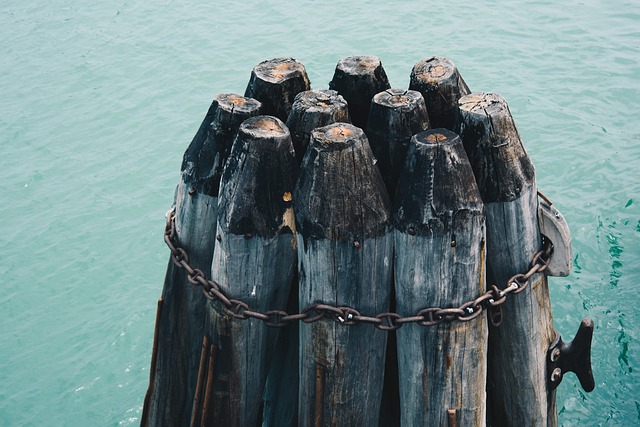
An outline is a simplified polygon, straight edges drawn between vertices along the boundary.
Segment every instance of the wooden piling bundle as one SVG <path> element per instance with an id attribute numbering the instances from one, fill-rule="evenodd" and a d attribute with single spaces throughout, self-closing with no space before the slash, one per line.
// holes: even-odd
<path id="1" fill-rule="evenodd" d="M 503 289 L 514 284 L 521 285 L 513 276 L 528 270 L 534 254 L 542 248 L 537 219 L 537 191 L 534 168 L 527 154 L 506 102 L 501 95 L 486 93 L 476 93 L 462 97 L 459 101 L 460 113 L 458 130 L 471 163 L 486 210 L 488 280 Z M 538 272 L 530 278 L 528 287 L 517 297 L 510 298 L 503 306 L 500 327 L 491 327 L 489 338 L 488 396 L 490 422 L 494 425 L 557 425 L 555 392 L 547 390 L 546 353 L 555 336 L 552 321 L 549 293 L 546 276 Z"/>
<path id="2" fill-rule="evenodd" d="M 417 313 L 426 307 L 457 308 L 485 293 L 484 260 L 485 230 L 484 209 L 471 168 L 460 139 L 457 134 L 442 128 L 419 133 L 412 138 L 404 171 L 400 181 L 394 211 L 395 239 L 395 283 L 398 313 Z M 487 327 L 485 312 L 478 317 L 466 322 L 443 322 L 430 327 L 413 324 L 407 325 L 397 331 L 401 414 L 401 424 L 408 426 L 429 425 L 446 426 L 450 411 L 455 411 L 461 426 L 477 426 L 485 424 L 485 402 Z"/>
<path id="3" fill-rule="evenodd" d="M 168 214 L 165 238 L 172 254 L 158 307 L 149 384 L 140 425 L 170 425 L 252 427 L 425 425 L 450 426 L 557 425 L 555 390 L 565 372 L 574 371 L 588 392 L 595 386 L 590 366 L 590 347 L 593 322 L 585 318 L 573 342 L 565 342 L 553 327 L 546 274 L 567 275 L 571 268 L 571 240 L 566 222 L 547 198 L 539 209 L 534 170 L 505 100 L 498 94 L 471 93 L 452 61 L 437 56 L 421 60 L 412 68 L 409 89 L 392 89 L 378 57 L 352 56 L 339 60 L 328 90 L 312 90 L 303 64 L 289 57 L 263 61 L 253 68 L 244 96 L 228 94 L 217 95 L 185 154 L 173 209 Z M 548 262 L 556 239 L 558 258 Z"/>
<path id="4" fill-rule="evenodd" d="M 313 131 L 310 145 L 304 158 L 294 196 L 298 241 L 300 308 L 319 303 L 355 307 L 365 316 L 388 311 L 390 298 L 393 237 L 390 227 L 390 203 L 363 130 L 349 124 L 337 123 Z M 339 425 L 374 426 L 378 423 L 384 368 L 386 333 L 363 324 L 347 326 L 338 323 L 349 323 L 346 313 L 343 318 L 300 325 L 300 377 L 299 426 Z"/>
<path id="5" fill-rule="evenodd" d="M 258 114 L 261 104 L 255 100 L 232 94 L 222 94 L 215 97 L 198 131 L 184 154 L 181 177 L 176 191 L 175 214 L 176 239 L 188 255 L 190 264 L 195 268 L 205 271 L 210 269 L 215 241 L 215 228 L 218 204 L 218 188 L 225 160 L 232 142 L 240 125 L 245 119 Z M 200 346 L 202 341 L 205 300 L 201 290 L 191 284 L 184 270 L 169 262 L 162 296 L 163 308 L 157 325 L 158 333 L 158 344 L 156 366 L 151 374 L 155 379 L 150 382 L 149 419 L 150 425 L 188 425 L 190 420 L 198 367 Z"/>
<path id="6" fill-rule="evenodd" d="M 445 58 L 434 56 L 417 62 L 411 71 L 409 88 L 420 92 L 425 100 L 432 128 L 446 128 L 453 131 L 458 109 L 458 100 L 471 92 L 453 62 Z"/>
<path id="7" fill-rule="evenodd" d="M 336 91 L 345 98 L 348 104 L 352 123 L 356 126 L 365 129 L 367 122 L 372 98 L 378 93 L 391 88 L 389 81 L 379 58 L 375 56 L 350 56 L 339 61 L 337 65 L 332 79 L 329 84 L 329 88 Z"/>
<path id="8" fill-rule="evenodd" d="M 403 168 L 409 142 L 412 136 L 429 128 L 430 124 L 424 99 L 420 93 L 412 90 L 396 89 L 390 89 L 377 93 L 372 100 L 367 125 L 365 131 L 390 196 L 393 201 L 398 180 Z"/>
<path id="9" fill-rule="evenodd" d="M 211 266 L 211 277 L 228 297 L 248 305 L 252 310 L 262 312 L 285 308 L 295 267 L 296 243 L 292 196 L 297 170 L 290 134 L 283 122 L 272 116 L 258 116 L 246 120 L 242 125 L 235 140 L 221 181 L 216 245 Z M 242 319 L 245 308 L 241 303 L 228 312 L 216 301 L 208 304 L 208 311 L 205 322 L 205 331 L 217 352 L 213 382 L 212 395 L 203 404 L 211 407 L 209 421 L 228 426 L 254 426 L 260 421 L 262 396 L 268 371 L 279 329 L 270 328 L 257 318 Z"/>

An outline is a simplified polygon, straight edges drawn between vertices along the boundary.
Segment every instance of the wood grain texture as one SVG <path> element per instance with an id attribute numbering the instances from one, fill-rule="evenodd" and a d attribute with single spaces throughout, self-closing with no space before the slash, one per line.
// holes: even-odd
<path id="1" fill-rule="evenodd" d="M 294 270 L 296 253 L 295 226 L 291 197 L 297 170 L 291 139 L 287 128 L 279 119 L 269 116 L 258 116 L 244 121 L 233 145 L 221 182 L 217 232 L 219 239 L 216 245 L 211 266 L 211 276 L 229 298 L 241 300 L 257 311 L 264 312 L 274 309 L 284 309 L 289 293 Z M 257 319 L 238 320 L 226 315 L 219 302 L 209 303 L 205 331 L 217 349 L 217 353 L 212 398 L 208 401 L 215 424 L 229 426 L 255 426 L 260 422 L 262 411 L 261 405 L 264 387 L 279 329 L 269 327 Z"/>
<path id="2" fill-rule="evenodd" d="M 339 123 L 314 130 L 301 169 L 301 173 L 294 195 L 298 232 L 298 262 L 301 308 L 313 303 L 343 304 L 356 308 L 364 315 L 372 315 L 389 310 L 393 237 L 390 227 L 390 207 L 382 179 L 373 162 L 373 156 L 362 131 L 352 125 Z M 373 426 L 378 424 L 384 368 L 386 333 L 366 324 L 343 326 L 328 318 L 314 323 L 300 325 L 300 387 L 299 426 L 326 425 Z"/>
<path id="3" fill-rule="evenodd" d="M 534 168 L 527 154 L 506 102 L 499 94 L 476 93 L 462 97 L 459 102 L 460 112 L 458 128 L 473 169 L 485 206 L 487 217 L 487 260 L 488 280 L 502 289 L 513 275 L 527 271 L 533 256 L 541 247 L 537 218 L 537 193 Z M 548 392 L 546 373 L 546 353 L 554 337 L 547 279 L 542 273 L 531 276 L 529 287 L 520 294 L 511 296 L 503 306 L 503 321 L 500 327 L 490 327 L 488 383 L 489 422 L 493 425 L 530 425 L 557 426 L 555 392 Z"/>
<path id="4" fill-rule="evenodd" d="M 300 62 L 292 58 L 277 58 L 261 62 L 253 68 L 245 93 L 246 97 L 254 98 L 263 104 L 263 114 L 274 116 L 285 122 L 292 108 L 295 97 L 299 93 L 310 89 L 310 83 L 304 65 Z"/>
<path id="5" fill-rule="evenodd" d="M 300 164 L 309 144 L 311 133 L 314 129 L 338 122 L 349 123 L 350 121 L 348 106 L 344 98 L 335 91 L 331 90 L 312 90 L 299 93 L 296 97 L 286 123 L 290 131 L 298 163 Z"/>
<path id="6" fill-rule="evenodd" d="M 417 134 L 411 140 L 404 171 L 399 184 L 394 210 L 395 242 L 394 274 L 398 312 L 404 316 L 413 315 L 425 307 L 455 308 L 485 293 L 484 247 L 485 243 L 485 217 L 483 205 L 474 178 L 472 170 L 458 135 L 445 129 L 434 129 Z M 488 332 L 485 312 L 478 317 L 468 322 L 445 322 L 435 326 L 406 325 L 397 331 L 398 346 L 401 422 L 401 426 L 447 425 L 453 412 L 461 426 L 485 425 L 485 394 Z"/>
<path id="7" fill-rule="evenodd" d="M 198 131 L 184 155 L 182 172 L 176 193 L 175 223 L 178 243 L 188 253 L 191 266 L 209 272 L 215 243 L 215 231 L 218 201 L 217 197 L 221 168 L 224 158 L 241 122 L 247 118 L 258 113 L 260 105 L 257 101 L 230 94 L 221 94 L 215 98 Z M 198 372 L 200 349 L 203 337 L 203 321 L 205 313 L 205 299 L 200 288 L 193 285 L 187 280 L 186 272 L 169 261 L 162 296 L 164 301 L 160 324 L 157 361 L 150 411 L 150 425 L 189 425 Z"/>
<path id="8" fill-rule="evenodd" d="M 429 120 L 424 100 L 421 94 L 417 91 L 401 89 L 388 89 L 375 95 L 372 100 L 366 129 L 365 131 L 390 197 L 393 201 L 395 194 L 395 190 L 400 174 L 403 169 L 408 146 L 412 136 L 429 128 Z"/>
<path id="9" fill-rule="evenodd" d="M 419 61 L 412 69 L 409 88 L 420 92 L 425 100 L 432 128 L 445 128 L 453 131 L 458 107 L 458 100 L 471 92 L 453 62 L 445 58 L 435 56 Z"/>
<path id="10" fill-rule="evenodd" d="M 385 71 L 379 58 L 375 56 L 351 56 L 341 59 L 338 63 L 334 72 L 333 78 L 329 84 L 329 88 L 335 90 L 344 97 L 348 104 L 352 123 L 356 126 L 362 129 L 366 128 L 372 98 L 378 93 L 391 88 Z"/>

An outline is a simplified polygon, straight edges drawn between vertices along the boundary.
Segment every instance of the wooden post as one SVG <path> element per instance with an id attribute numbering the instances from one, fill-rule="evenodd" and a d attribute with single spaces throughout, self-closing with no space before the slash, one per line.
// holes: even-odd
<path id="1" fill-rule="evenodd" d="M 260 102 L 232 94 L 221 94 L 215 98 L 203 122 L 184 155 L 181 177 L 176 193 L 175 223 L 178 243 L 188 253 L 191 266 L 207 272 L 210 268 L 215 240 L 215 225 L 218 201 L 218 184 L 226 154 L 238 128 L 243 120 L 258 113 L 260 108 Z M 160 318 L 157 359 L 154 377 L 150 411 L 150 425 L 189 425 L 197 379 L 200 352 L 203 336 L 203 321 L 205 313 L 205 299 L 200 288 L 190 283 L 184 270 L 177 267 L 170 261 L 168 266 L 162 295 L 163 309 Z"/>
<path id="2" fill-rule="evenodd" d="M 420 61 L 413 67 L 410 77 L 410 84 L 409 88 L 420 92 L 425 100 L 432 128 L 446 128 L 453 131 L 458 107 L 459 98 L 471 92 L 453 62 L 445 58 L 435 56 Z"/>
<path id="3" fill-rule="evenodd" d="M 386 74 L 378 57 L 374 56 L 350 56 L 339 61 L 336 67 L 333 78 L 329 84 L 329 88 L 335 90 L 344 97 L 348 104 L 352 123 L 356 126 L 365 129 L 367 122 L 372 98 L 378 93 L 387 89 L 391 88 Z"/>
<path id="4" fill-rule="evenodd" d="M 337 123 L 313 131 L 309 148 L 304 158 L 294 196 L 298 237 L 300 307 L 321 303 L 351 307 L 369 317 L 389 309 L 393 239 L 390 221 L 390 203 L 364 132 L 351 124 Z M 315 323 L 300 325 L 300 387 L 299 426 L 326 425 L 377 426 L 384 370 L 386 333 L 368 324 L 344 325 L 332 320 L 330 314 Z"/>
<path id="5" fill-rule="evenodd" d="M 290 131 L 298 163 L 300 164 L 308 146 L 311 133 L 314 129 L 338 122 L 349 123 L 350 121 L 349 113 L 347 104 L 343 97 L 333 90 L 312 90 L 299 93 L 296 97 L 286 123 Z"/>
<path id="6" fill-rule="evenodd" d="M 394 209 L 395 241 L 395 282 L 398 311 L 402 316 L 414 315 L 426 307 L 455 308 L 485 293 L 484 265 L 485 219 L 483 206 L 472 171 L 458 134 L 441 128 L 419 133 L 411 139 L 404 171 L 399 182 Z M 466 322 L 446 321 L 434 326 L 407 324 L 397 331 L 399 368 L 401 426 L 450 426 L 452 418 L 464 426 L 485 425 L 485 401 L 487 334 L 486 314 L 482 312 L 477 318 Z"/>
<path id="7" fill-rule="evenodd" d="M 502 96 L 495 94 L 475 93 L 461 98 L 459 102 L 460 114 L 458 128 L 474 172 L 487 213 L 487 266 L 489 283 L 494 283 L 503 290 L 513 275 L 528 272 L 533 255 L 541 248 L 537 217 L 537 192 L 534 168 L 526 152 L 506 102 Z M 503 306 L 502 325 L 490 328 L 488 382 L 489 420 L 492 425 L 517 425 L 556 426 L 557 422 L 555 392 L 547 390 L 546 359 L 548 349 L 555 336 L 553 327 L 547 279 L 543 273 L 537 273 L 530 278 L 528 287 L 520 294 L 510 296 Z"/>
<path id="8" fill-rule="evenodd" d="M 273 116 L 258 116 L 246 120 L 241 126 L 231 152 L 221 181 L 216 245 L 211 266 L 212 278 L 228 298 L 240 300 L 256 312 L 284 309 L 289 293 L 295 265 L 296 246 L 292 196 L 297 170 L 290 134 L 283 122 Z M 262 397 L 271 357 L 279 331 L 254 318 L 236 319 L 223 310 L 222 302 L 216 301 L 208 304 L 208 318 L 205 323 L 205 331 L 217 348 L 216 363 L 212 396 L 204 404 L 209 405 L 213 420 L 220 426 L 256 426 L 260 419 Z M 238 314 L 242 315 L 242 309 L 239 305 Z"/>
<path id="9" fill-rule="evenodd" d="M 389 89 L 375 95 L 372 101 L 366 131 L 368 139 L 392 201 L 394 200 L 395 190 L 400 174 L 403 169 L 408 145 L 412 136 L 429 128 L 429 120 L 424 100 L 421 94 L 417 91 L 400 89 Z"/>
<path id="10" fill-rule="evenodd" d="M 295 98 L 298 93 L 310 90 L 310 83 L 304 65 L 293 58 L 277 58 L 264 61 L 253 68 L 249 82 L 245 92 L 245 97 L 251 97 L 263 103 L 263 114 L 274 116 L 285 122 L 290 112 Z"/>

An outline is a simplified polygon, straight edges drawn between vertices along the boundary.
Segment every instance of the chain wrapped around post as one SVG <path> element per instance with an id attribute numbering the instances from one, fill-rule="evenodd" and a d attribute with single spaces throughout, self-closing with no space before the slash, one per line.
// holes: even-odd
<path id="1" fill-rule="evenodd" d="M 285 327 L 289 322 L 300 321 L 311 323 L 327 318 L 348 327 L 360 323 L 371 324 L 382 330 L 396 330 L 405 324 L 414 323 L 423 326 L 432 326 L 444 322 L 459 321 L 464 322 L 476 319 L 485 309 L 497 315 L 489 317 L 493 325 L 498 327 L 501 322 L 499 311 L 509 295 L 522 293 L 529 285 L 529 280 L 534 274 L 543 272 L 547 267 L 553 248 L 551 243 L 543 240 L 543 249 L 535 253 L 528 271 L 512 276 L 503 290 L 494 285 L 486 292 L 473 300 L 467 302 L 456 308 L 425 307 L 411 316 L 404 317 L 397 313 L 390 312 L 380 313 L 374 316 L 361 315 L 355 308 L 319 303 L 311 304 L 303 309 L 300 313 L 290 314 L 282 310 L 270 310 L 264 313 L 253 311 L 245 302 L 227 297 L 216 282 L 208 279 L 203 271 L 190 267 L 188 253 L 176 242 L 175 217 L 175 207 L 167 212 L 164 239 L 171 252 L 171 258 L 174 264 L 187 272 L 189 282 L 202 288 L 204 296 L 211 301 L 219 301 L 225 313 L 234 318 L 244 320 L 251 318 L 261 320 L 269 327 Z"/>

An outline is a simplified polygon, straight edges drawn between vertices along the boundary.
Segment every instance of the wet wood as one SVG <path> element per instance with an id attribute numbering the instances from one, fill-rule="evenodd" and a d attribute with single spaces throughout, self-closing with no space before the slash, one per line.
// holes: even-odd
<path id="1" fill-rule="evenodd" d="M 502 96 L 495 94 L 476 93 L 462 97 L 459 102 L 460 114 L 459 131 L 472 166 L 487 212 L 487 257 L 488 281 L 504 289 L 512 275 L 527 272 L 533 256 L 541 247 L 537 218 L 537 193 L 534 168 L 527 154 L 506 102 Z M 529 287 L 520 294 L 511 296 L 503 306 L 503 321 L 499 327 L 491 327 L 489 338 L 488 397 L 489 422 L 493 425 L 528 425 L 557 426 L 555 392 L 547 391 L 546 364 L 547 351 L 555 336 L 553 327 L 547 280 L 543 273 L 531 276 Z"/>
<path id="2" fill-rule="evenodd" d="M 458 106 L 458 100 L 471 92 L 453 62 L 445 58 L 435 56 L 420 61 L 413 67 L 410 77 L 410 89 L 418 91 L 422 94 L 425 100 L 432 128 L 446 128 L 450 130 L 454 129 Z"/>
<path id="3" fill-rule="evenodd" d="M 468 160 L 459 137 L 453 132 L 440 128 L 419 133 L 411 139 L 404 171 L 399 183 L 394 207 L 395 249 L 394 273 L 398 312 L 403 316 L 410 316 L 427 307 L 455 308 L 482 295 L 486 291 L 484 263 L 485 216 L 481 198 Z M 444 426 L 451 422 L 451 408 L 457 408 L 459 425 L 485 425 L 485 395 L 488 331 L 484 312 L 477 318 L 467 322 L 452 321 L 433 326 L 407 324 L 397 331 L 401 418 L 401 426 L 427 425 Z"/>
<path id="4" fill-rule="evenodd" d="M 263 114 L 274 116 L 285 122 L 290 112 L 297 94 L 310 89 L 310 83 L 304 65 L 293 58 L 277 58 L 264 61 L 253 68 L 249 82 L 244 96 L 256 99 L 263 104 Z"/>
<path id="5" fill-rule="evenodd" d="M 215 229 L 218 201 L 218 187 L 223 165 L 231 144 L 242 121 L 257 114 L 260 109 L 260 102 L 233 94 L 222 94 L 215 97 L 199 129 L 184 155 L 180 180 L 176 192 L 175 221 L 178 244 L 188 253 L 191 266 L 206 272 L 210 270 L 215 238 Z M 203 334 L 203 321 L 205 313 L 205 299 L 200 288 L 189 283 L 185 270 L 177 267 L 170 261 L 167 270 L 162 296 L 164 301 L 159 330 L 157 366 L 152 373 L 154 377 L 149 420 L 151 426 L 168 425 L 186 425 L 190 423 L 198 371 L 200 350 Z"/>
<path id="6" fill-rule="evenodd" d="M 390 200 L 394 200 L 395 190 L 400 174 L 404 167 L 404 162 L 408 146 L 412 136 L 429 128 L 429 120 L 424 100 L 421 94 L 417 91 L 401 89 L 389 89 L 375 95 L 372 100 L 367 126 L 365 131 L 390 196 Z"/>
<path id="7" fill-rule="evenodd" d="M 299 165 L 308 146 L 311 133 L 314 129 L 338 122 L 350 123 L 348 106 L 344 98 L 335 91 L 331 90 L 311 90 L 299 93 L 296 97 L 286 123 L 290 131 L 296 155 L 296 159 Z"/>
<path id="8" fill-rule="evenodd" d="M 379 58 L 375 56 L 350 56 L 339 61 L 337 65 L 332 79 L 329 84 L 329 88 L 335 90 L 344 97 L 348 104 L 352 123 L 356 126 L 362 129 L 366 128 L 372 98 L 378 93 L 391 88 L 386 74 Z"/>
<path id="9" fill-rule="evenodd" d="M 297 165 L 289 132 L 283 122 L 273 116 L 258 116 L 244 121 L 233 145 L 221 182 L 217 232 L 219 239 L 216 245 L 211 266 L 211 276 L 229 298 L 242 301 L 255 311 L 284 310 L 289 293 L 295 265 L 296 245 L 292 198 L 293 187 L 297 174 Z M 236 319 L 225 313 L 219 301 L 207 304 L 208 312 L 204 329 L 218 349 L 212 396 L 204 403 L 211 405 L 211 417 L 219 426 L 255 426 L 261 419 L 263 391 L 279 329 L 269 327 L 257 319 Z"/>
<path id="10" fill-rule="evenodd" d="M 294 196 L 298 239 L 300 306 L 305 307 L 314 302 L 350 306 L 369 316 L 388 311 L 390 298 L 393 239 L 390 220 L 390 203 L 365 135 L 361 129 L 349 124 L 337 123 L 312 131 L 310 146 L 304 158 Z M 327 318 L 313 323 L 300 325 L 300 379 L 299 426 L 314 426 L 320 414 L 312 409 L 322 407 L 322 425 L 374 426 L 378 424 L 384 368 L 386 333 L 366 324 L 345 326 Z M 324 396 L 319 396 L 316 380 L 318 369 L 324 372 Z M 322 405 L 315 402 L 321 398 Z"/>

